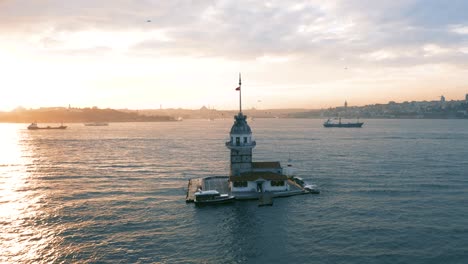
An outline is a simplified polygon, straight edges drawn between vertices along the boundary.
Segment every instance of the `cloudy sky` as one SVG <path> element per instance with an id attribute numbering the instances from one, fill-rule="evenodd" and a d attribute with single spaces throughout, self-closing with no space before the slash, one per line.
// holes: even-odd
<path id="1" fill-rule="evenodd" d="M 242 90 L 245 107 L 270 108 L 290 107 L 319 108 L 340 105 L 346 100 L 352 105 L 359 105 L 411 100 L 437 100 L 440 95 L 445 95 L 447 99 L 461 100 L 468 91 L 468 0 L 404 0 L 382 1 L 367 0 L 287 1 L 225 1 L 85 0 L 75 1 L 53 0 L 0 0 L 0 110 L 10 110 L 20 105 L 25 107 L 56 106 L 92 106 L 135 109 L 167 107 L 199 108 L 204 105 L 222 109 L 233 109 L 237 107 L 237 92 L 238 72 L 242 72 L 243 80 Z"/>

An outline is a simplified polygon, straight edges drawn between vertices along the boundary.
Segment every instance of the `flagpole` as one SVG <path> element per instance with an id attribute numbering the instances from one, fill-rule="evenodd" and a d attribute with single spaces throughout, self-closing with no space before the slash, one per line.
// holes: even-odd
<path id="1" fill-rule="evenodd" d="M 242 113 L 242 109 L 241 90 L 242 92 L 241 85 L 241 73 L 239 73 L 239 101 L 240 113 Z"/>

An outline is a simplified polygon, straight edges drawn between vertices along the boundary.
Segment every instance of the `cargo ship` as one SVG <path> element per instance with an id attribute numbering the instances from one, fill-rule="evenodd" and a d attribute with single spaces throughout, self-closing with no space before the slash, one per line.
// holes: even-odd
<path id="1" fill-rule="evenodd" d="M 353 123 L 349 122 L 347 123 L 343 123 L 341 122 L 341 118 L 339 118 L 339 122 L 338 123 L 334 123 L 331 119 L 329 119 L 323 123 L 323 126 L 327 128 L 333 127 L 350 128 L 360 128 L 362 127 L 364 123 L 363 122 L 359 122 L 359 119 L 358 121 Z"/>

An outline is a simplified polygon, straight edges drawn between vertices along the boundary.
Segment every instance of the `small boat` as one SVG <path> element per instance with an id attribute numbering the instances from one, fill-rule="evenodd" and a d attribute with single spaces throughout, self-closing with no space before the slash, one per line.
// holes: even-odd
<path id="1" fill-rule="evenodd" d="M 315 194 L 319 194 L 320 192 L 320 191 L 316 185 L 312 184 L 306 184 L 308 183 L 304 184 L 303 188 L 310 193 Z"/>
<path id="2" fill-rule="evenodd" d="M 90 123 L 84 123 L 85 126 L 108 126 L 109 124 L 105 122 L 94 122 Z"/>
<path id="3" fill-rule="evenodd" d="M 303 179 L 301 177 L 297 177 L 293 176 L 294 177 L 289 178 L 303 188 L 304 190 L 305 191 L 312 194 L 319 194 L 320 192 L 320 191 L 317 186 L 317 185 L 308 183 Z"/>
<path id="4" fill-rule="evenodd" d="M 334 123 L 329 119 L 323 123 L 323 126 L 327 128 L 333 127 L 350 128 L 361 128 L 364 123 L 363 122 L 359 122 L 359 119 L 357 122 L 353 123 L 347 122 L 349 123 L 343 123 L 341 122 L 341 118 L 339 118 L 339 122 L 338 123 Z"/>
<path id="5" fill-rule="evenodd" d="M 206 204 L 214 204 L 229 203 L 234 201 L 235 197 L 231 195 L 225 194 L 220 194 L 218 191 L 214 190 L 209 190 L 205 191 L 199 190 L 195 193 L 195 201 L 194 199 L 195 204 L 203 205 Z"/>
<path id="6" fill-rule="evenodd" d="M 34 122 L 30 124 L 27 128 L 27 129 L 31 130 L 48 129 L 65 129 L 68 127 L 63 125 L 63 124 L 59 126 L 55 127 L 48 126 L 44 127 L 39 127 L 36 122 Z"/>

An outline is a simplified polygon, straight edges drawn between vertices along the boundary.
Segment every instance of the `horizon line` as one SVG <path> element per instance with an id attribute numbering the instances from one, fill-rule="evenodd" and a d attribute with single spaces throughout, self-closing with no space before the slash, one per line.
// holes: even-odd
<path id="1" fill-rule="evenodd" d="M 221 109 L 211 108 L 204 105 L 198 108 L 184 108 L 180 107 L 160 108 L 122 108 L 90 106 L 78 107 L 73 107 L 69 106 L 40 106 L 36 108 L 29 107 L 19 106 L 11 110 L 0 110 L 0 112 L 12 112 L 22 110 L 30 110 L 51 109 L 55 108 L 60 109 L 89 109 L 104 110 L 108 109 L 115 110 L 143 111 L 148 111 L 177 110 L 185 110 L 196 111 L 201 109 L 206 108 L 206 110 L 227 111 L 231 111 L 235 112 L 239 109 Z M 305 107 L 289 108 L 288 107 L 284 108 L 261 108 L 261 109 L 253 107 L 245 109 L 245 111 L 260 110 L 322 110 L 326 109 L 344 107 L 344 105 L 347 101 L 345 99 L 343 105 L 334 106 L 318 108 L 309 108 Z M 414 100 L 410 101 L 407 100 L 398 102 L 391 100 L 385 103 L 374 103 L 362 105 L 347 105 L 348 108 L 357 107 L 364 107 L 374 105 L 383 105 L 393 103 L 400 104 L 404 103 L 421 102 L 441 102 L 440 98 L 439 100 L 426 100 L 418 101 Z M 444 102 L 459 101 L 468 101 L 468 94 L 467 92 L 465 99 L 453 100 L 455 99 L 447 100 Z"/>

